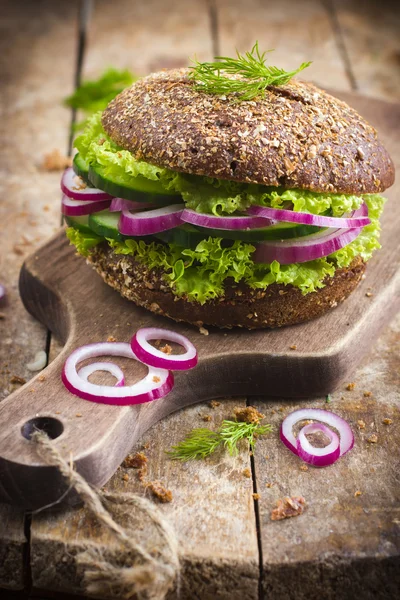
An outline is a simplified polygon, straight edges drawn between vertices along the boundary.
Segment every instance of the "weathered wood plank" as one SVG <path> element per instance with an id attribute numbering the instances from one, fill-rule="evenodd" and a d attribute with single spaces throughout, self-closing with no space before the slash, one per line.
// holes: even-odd
<path id="1" fill-rule="evenodd" d="M 26 312 L 19 298 L 18 289 L 18 275 L 24 256 L 53 232 L 59 221 L 59 174 L 44 172 L 40 168 L 44 155 L 57 147 L 63 153 L 67 144 L 70 113 L 60 105 L 62 98 L 71 91 L 73 83 L 75 39 L 74 18 L 79 2 L 64 3 L 42 2 L 39 10 L 35 3 L 19 3 L 3 0 L 1 8 L 0 39 L 0 78 L 2 83 L 0 133 L 2 142 L 0 152 L 1 175 L 0 190 L 0 235 L 1 243 L 0 266 L 0 279 L 7 287 L 8 301 L 0 307 L 2 315 L 0 322 L 0 400 L 20 385 L 13 382 L 13 375 L 29 380 L 32 374 L 26 367 L 38 350 L 45 350 L 47 330 Z M 17 508 L 0 505 L 0 587 L 18 591 L 24 587 L 25 567 L 23 563 L 26 540 L 24 532 L 24 512 Z"/>
<path id="2" fill-rule="evenodd" d="M 252 481 L 243 475 L 243 470 L 250 465 L 247 451 L 235 459 L 225 456 L 216 456 L 203 463 L 184 465 L 173 463 L 166 458 L 164 451 L 179 440 L 193 427 L 205 425 L 200 415 L 211 414 L 212 422 L 205 424 L 216 427 L 224 417 L 229 417 L 233 406 L 243 405 L 243 401 L 226 401 L 213 410 L 206 403 L 169 417 L 152 428 L 142 442 L 150 446 L 145 451 L 149 461 L 149 480 L 160 479 L 173 493 L 173 502 L 161 507 L 175 528 L 180 542 L 180 553 L 183 565 L 181 598 L 212 598 L 217 595 L 223 599 L 257 598 L 258 578 L 258 555 L 252 494 Z M 108 64 L 120 67 L 127 67 L 140 74 L 166 67 L 187 65 L 188 57 L 196 54 L 201 59 L 210 59 L 212 47 L 207 3 L 200 0 L 189 3 L 175 0 L 167 5 L 155 1 L 139 4 L 124 0 L 117 3 L 97 2 L 89 34 L 88 54 L 85 60 L 84 77 L 96 76 Z M 107 549 L 112 542 L 105 532 L 99 529 L 91 516 L 83 509 L 71 510 L 56 514 L 35 515 L 32 525 L 32 571 L 34 586 L 39 589 L 75 593 L 83 593 L 81 576 L 76 573 L 73 556 L 89 540 Z M 133 469 L 119 469 L 107 486 L 107 490 L 118 496 L 123 493 L 146 493 Z M 59 348 L 53 343 L 51 354 L 55 356 Z M 129 480 L 125 482 L 122 475 L 128 475 Z"/>
<path id="3" fill-rule="evenodd" d="M 275 426 L 275 436 L 259 442 L 255 455 L 258 489 L 261 495 L 260 504 L 263 557 L 263 590 L 268 597 L 291 598 L 340 598 L 345 600 L 356 597 L 394 599 L 399 589 L 400 557 L 398 453 L 400 439 L 399 385 L 400 359 L 400 321 L 398 317 L 379 340 L 369 358 L 354 374 L 355 390 L 347 391 L 345 386 L 333 394 L 331 403 L 326 405 L 325 398 L 297 403 L 278 402 L 274 403 L 258 402 L 257 406 Z M 342 416 L 350 423 L 355 435 L 355 448 L 329 468 L 303 470 L 305 464 L 285 448 L 278 438 L 279 426 L 283 418 L 293 410 L 305 406 L 316 407 L 330 410 Z M 307 507 L 303 515 L 283 521 L 270 521 L 270 514 L 278 497 L 302 495 L 306 499 Z M 367 443 L 373 432 L 379 437 L 377 443 Z M 382 422 L 386 417 L 393 421 L 388 426 Z"/>
<path id="4" fill-rule="evenodd" d="M 351 89 L 338 51 L 329 16 L 320 0 L 304 0 L 297 2 L 290 0 L 247 0 L 245 4 L 240 0 L 216 0 L 218 15 L 221 51 L 222 55 L 232 55 L 236 48 L 241 51 L 249 50 L 257 39 L 261 49 L 276 49 L 270 58 L 271 63 L 290 70 L 296 68 L 301 62 L 310 60 L 314 63 L 300 75 L 302 79 L 315 81 L 320 86 L 347 90 Z"/>
<path id="5" fill-rule="evenodd" d="M 68 3 L 41 2 L 40 11 L 35 3 L 18 3 L 6 0 L 2 4 L 2 17 L 0 27 L 0 67 L 2 86 L 1 118 L 0 123 L 2 144 L 0 151 L 1 176 L 0 189 L 0 234 L 2 249 L 0 260 L 0 279 L 8 289 L 8 304 L 1 307 L 3 317 L 0 321 L 0 398 L 5 397 L 19 385 L 11 380 L 14 375 L 28 380 L 32 375 L 26 367 L 38 350 L 45 350 L 46 330 L 29 316 L 20 302 L 18 292 L 18 275 L 24 257 L 55 230 L 59 222 L 59 173 L 44 172 L 40 167 L 45 154 L 56 148 L 64 153 L 67 145 L 70 111 L 62 107 L 62 99 L 72 90 L 75 58 L 75 24 L 78 0 Z"/>
<path id="6" fill-rule="evenodd" d="M 24 550 L 27 541 L 24 532 L 24 512 L 16 507 L 0 504 L 0 588 L 5 588 L 11 590 L 21 590 L 24 586 Z"/>
<path id="7" fill-rule="evenodd" d="M 380 3 L 373 0 L 332 0 L 331 7 L 336 13 L 337 24 L 339 29 L 337 35 L 341 36 L 354 74 L 357 90 L 364 94 L 394 101 L 400 101 L 400 71 L 399 67 L 400 55 L 400 12 L 398 2 L 390 2 Z"/>
<path id="8" fill-rule="evenodd" d="M 164 452 L 178 442 L 194 427 L 206 426 L 215 429 L 224 418 L 231 418 L 234 407 L 245 405 L 241 400 L 221 401 L 220 407 L 212 408 L 207 404 L 201 404 L 168 417 L 153 427 L 131 452 L 143 451 L 148 458 L 148 481 L 160 480 L 173 494 L 173 502 L 159 506 L 173 527 L 179 540 L 179 550 L 182 563 L 181 600 L 198 598 L 207 599 L 217 597 L 223 599 L 257 599 L 258 575 L 258 556 L 252 493 L 252 481 L 242 473 L 250 466 L 249 454 L 245 450 L 234 458 L 220 452 L 206 460 L 183 464 L 170 461 Z M 75 593 L 83 593 L 81 574 L 75 572 L 74 555 L 88 543 L 95 543 L 105 550 L 113 545 L 113 540 L 84 509 L 71 509 L 58 514 L 45 513 L 34 516 L 32 527 L 32 577 L 36 588 Z M 128 493 L 150 494 L 138 479 L 137 470 L 121 467 L 105 487 L 106 491 L 116 496 Z M 142 544 L 152 540 L 151 529 L 138 527 L 137 533 Z M 134 510 L 131 516 L 140 522 L 141 516 Z M 212 420 L 205 424 L 202 418 L 209 414 Z"/>
<path id="9" fill-rule="evenodd" d="M 186 66 L 190 58 L 196 54 L 200 61 L 210 59 L 212 51 L 209 16 L 207 2 L 203 0 L 193 0 L 189 3 L 182 0 L 171 0 L 166 3 L 157 0 L 135 3 L 128 0 L 120 0 L 111 3 L 106 0 L 99 0 L 96 4 L 89 31 L 88 49 L 84 66 L 84 76 L 91 77 L 98 74 L 108 65 L 128 68 L 140 75 L 166 68 Z"/>

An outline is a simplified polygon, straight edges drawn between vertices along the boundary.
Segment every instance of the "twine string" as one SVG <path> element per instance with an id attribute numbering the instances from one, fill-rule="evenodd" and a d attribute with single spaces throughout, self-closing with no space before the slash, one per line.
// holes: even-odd
<path id="1" fill-rule="evenodd" d="M 36 446 L 39 456 L 50 466 L 56 467 L 71 487 L 75 489 L 85 505 L 107 530 L 111 532 L 119 543 L 114 553 L 109 550 L 105 552 L 99 547 L 89 546 L 75 557 L 77 565 L 83 569 L 86 593 L 104 598 L 128 600 L 134 596 L 144 600 L 164 600 L 167 593 L 179 579 L 178 541 L 172 528 L 155 505 L 144 497 L 128 494 L 118 498 L 94 490 L 83 477 L 68 464 L 44 431 L 37 431 L 31 437 Z M 154 527 L 165 542 L 154 547 L 151 553 L 136 540 L 132 531 L 126 529 L 116 522 L 104 504 L 108 505 L 112 513 L 119 514 L 122 505 L 132 505 L 147 515 Z"/>

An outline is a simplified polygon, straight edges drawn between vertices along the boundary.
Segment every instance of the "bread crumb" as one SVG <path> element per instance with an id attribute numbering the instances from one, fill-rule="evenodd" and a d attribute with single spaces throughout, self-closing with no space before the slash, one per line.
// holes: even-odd
<path id="1" fill-rule="evenodd" d="M 372 435 L 368 437 L 366 441 L 369 443 L 376 443 L 378 442 L 378 438 L 376 434 L 372 434 Z"/>
<path id="2" fill-rule="evenodd" d="M 249 478 L 251 478 L 251 470 L 249 468 L 245 468 L 247 469 L 244 469 L 242 473 L 244 477 Z"/>
<path id="3" fill-rule="evenodd" d="M 388 425 L 392 424 L 393 422 L 393 420 L 389 418 L 384 418 L 382 421 L 383 424 Z"/>
<path id="4" fill-rule="evenodd" d="M 373 293 L 371 292 L 366 292 L 365 295 L 367 297 L 372 297 L 373 295 Z"/>
<path id="5" fill-rule="evenodd" d="M 45 212 L 49 212 L 50 210 L 50 206 L 46 204 L 46 205 L 43 206 L 43 211 Z"/>
<path id="6" fill-rule="evenodd" d="M 61 411 L 55 411 L 55 414 L 61 414 Z"/>
<path id="7" fill-rule="evenodd" d="M 159 383 L 160 381 L 160 377 L 156 376 L 153 376 L 152 381 L 155 383 Z"/>
<path id="8" fill-rule="evenodd" d="M 260 420 L 261 420 L 266 416 L 261 413 L 253 406 L 247 407 L 239 407 L 234 409 L 234 415 L 237 421 L 242 422 L 254 424 L 258 424 Z"/>
<path id="9" fill-rule="evenodd" d="M 111 335 L 107 337 L 107 342 L 115 342 L 117 341 L 115 337 Z"/>
<path id="10" fill-rule="evenodd" d="M 364 397 L 370 397 L 372 396 L 372 392 L 368 391 L 364 391 L 363 394 Z"/>
<path id="11" fill-rule="evenodd" d="M 80 413 L 76 413 L 76 417 L 81 417 L 84 416 Z"/>
<path id="12" fill-rule="evenodd" d="M 129 476 L 126 474 L 125 474 L 122 476 L 122 480 L 127 481 L 129 481 Z"/>
<path id="13" fill-rule="evenodd" d="M 59 149 L 54 149 L 50 152 L 45 154 L 42 165 L 42 169 L 49 171 L 59 171 L 71 166 L 72 164 L 72 158 L 61 153 Z"/>
<path id="14" fill-rule="evenodd" d="M 165 344 L 160 350 L 164 353 L 168 355 L 170 355 L 172 352 L 172 348 L 169 344 Z"/>
<path id="15" fill-rule="evenodd" d="M 273 509 L 271 513 L 271 520 L 282 520 L 286 518 L 294 517 L 302 514 L 304 510 L 305 505 L 305 501 L 304 497 L 300 496 L 293 497 L 285 497 L 276 501 L 277 508 Z"/>
<path id="16" fill-rule="evenodd" d="M 160 502 L 165 503 L 171 502 L 173 498 L 172 492 L 164 487 L 159 481 L 157 481 L 148 483 L 146 487 L 150 490 L 154 497 L 156 497 Z"/>
<path id="17" fill-rule="evenodd" d="M 366 425 L 364 421 L 362 420 L 358 420 L 357 422 L 359 429 L 365 429 Z"/>
<path id="18" fill-rule="evenodd" d="M 203 335 L 207 336 L 209 335 L 209 331 L 205 328 L 202 325 L 199 329 L 199 333 Z"/>
<path id="19" fill-rule="evenodd" d="M 20 256 L 24 254 L 23 248 L 22 250 L 17 244 L 14 244 L 13 249 L 13 251 L 15 254 Z"/>
<path id="20" fill-rule="evenodd" d="M 42 376 L 41 374 L 38 378 L 38 381 L 42 382 L 46 380 L 46 376 L 42 374 Z"/>
<path id="21" fill-rule="evenodd" d="M 301 465 L 300 468 L 300 470 L 305 472 L 309 470 L 308 466 L 306 465 Z"/>
<path id="22" fill-rule="evenodd" d="M 18 376 L 17 375 L 13 375 L 10 380 L 10 383 L 13 384 L 18 384 L 22 385 L 26 383 L 26 379 Z"/>
<path id="23" fill-rule="evenodd" d="M 137 469 L 141 468 L 145 465 L 147 464 L 147 458 L 144 453 L 140 452 L 139 452 L 135 454 L 129 454 L 125 459 L 122 464 L 123 467 L 128 468 L 137 468 Z"/>
<path id="24" fill-rule="evenodd" d="M 346 390 L 351 391 L 355 390 L 356 384 L 355 382 L 352 382 L 350 383 L 346 386 Z"/>
<path id="25" fill-rule="evenodd" d="M 358 497 L 362 495 L 362 492 L 359 490 L 358 490 L 354 493 L 354 497 Z"/>
<path id="26" fill-rule="evenodd" d="M 290 348 L 292 350 L 296 350 L 297 349 L 297 345 L 291 345 Z"/>
<path id="27" fill-rule="evenodd" d="M 203 421 L 208 422 L 212 420 L 212 417 L 209 415 L 203 415 L 202 418 Z"/>
<path id="28" fill-rule="evenodd" d="M 147 442 L 143 444 L 142 448 L 144 449 L 148 449 L 150 447 L 150 443 L 148 442 Z"/>
<path id="29" fill-rule="evenodd" d="M 259 500 L 261 497 L 262 496 L 258 493 L 253 493 L 252 495 L 254 500 Z"/>
<path id="30" fill-rule="evenodd" d="M 215 400 L 213 400 L 208 403 L 209 407 L 214 409 L 219 406 L 220 406 L 221 403 Z"/>

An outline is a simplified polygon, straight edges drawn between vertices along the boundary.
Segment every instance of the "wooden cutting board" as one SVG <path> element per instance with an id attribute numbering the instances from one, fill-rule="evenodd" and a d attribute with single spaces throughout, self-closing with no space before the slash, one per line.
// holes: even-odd
<path id="1" fill-rule="evenodd" d="M 92 485 L 100 486 L 108 480 L 137 439 L 153 424 L 171 412 L 199 401 L 232 395 L 290 398 L 309 398 L 328 393 L 348 378 L 377 336 L 378 332 L 400 306 L 399 238 L 400 230 L 400 207 L 394 186 L 386 195 L 389 199 L 383 217 L 382 248 L 368 264 L 365 279 L 349 299 L 326 315 L 309 323 L 270 331 L 221 330 L 211 329 L 206 337 L 196 329 L 152 314 L 123 299 L 103 282 L 69 246 L 62 230 L 26 260 L 21 271 L 20 291 L 27 310 L 54 332 L 65 344 L 63 352 L 41 373 L 0 404 L 0 500 L 34 508 L 56 501 L 66 489 L 61 477 L 54 469 L 44 465 L 28 438 L 34 426 L 44 429 L 55 441 L 57 447 L 65 457 L 74 461 L 78 469 Z M 199 363 L 195 370 L 175 374 L 175 387 L 167 397 L 148 404 L 130 407 L 118 407 L 94 404 L 75 397 L 64 388 L 60 376 L 63 363 L 72 350 L 81 345 L 106 340 L 111 335 L 118 341 L 129 341 L 135 331 L 144 325 L 171 328 L 189 337 L 199 350 Z M 376 126 L 396 161 L 400 158 L 400 106 L 352 96 L 351 103 Z M 127 382 L 133 379 L 138 366 L 134 361 L 123 361 Z"/>

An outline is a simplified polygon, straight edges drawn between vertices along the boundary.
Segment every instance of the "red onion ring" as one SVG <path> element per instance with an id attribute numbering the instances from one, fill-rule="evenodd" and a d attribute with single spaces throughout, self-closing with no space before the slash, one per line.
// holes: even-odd
<path id="1" fill-rule="evenodd" d="M 139 360 L 134 353 L 128 343 L 105 342 L 86 345 L 77 349 L 67 358 L 62 371 L 62 380 L 66 388 L 72 393 L 84 399 L 99 403 L 117 405 L 124 405 L 139 404 L 152 401 L 165 396 L 172 389 L 174 381 L 172 373 L 164 369 L 155 368 L 150 366 L 148 374 L 141 380 L 133 385 L 120 387 L 99 385 L 86 381 L 79 376 L 76 369 L 78 363 L 85 359 L 104 355 L 119 356 Z"/>
<path id="2" fill-rule="evenodd" d="M 268 241 L 262 242 L 256 245 L 256 250 L 253 256 L 254 262 L 261 263 L 270 263 L 275 260 L 282 264 L 289 264 L 306 262 L 326 256 L 344 247 L 356 239 L 361 232 L 362 228 L 345 229 L 342 228 L 338 229 L 327 229 L 304 237 L 280 241 Z M 368 209 L 365 203 L 358 210 L 353 213 L 355 217 L 368 215 Z"/>
<path id="3" fill-rule="evenodd" d="M 109 210 L 111 212 L 118 212 L 126 210 L 133 210 L 133 211 L 146 209 L 150 209 L 156 207 L 156 205 L 152 203 L 146 202 L 140 202 L 128 200 L 121 198 L 113 198 L 110 205 Z"/>
<path id="4" fill-rule="evenodd" d="M 368 216 L 354 216 L 356 211 L 353 211 L 349 217 L 332 217 L 288 210 L 269 207 L 255 206 L 251 206 L 247 212 L 248 214 L 275 220 L 279 221 L 323 227 L 334 228 L 342 228 L 349 229 L 367 226 L 371 222 Z"/>
<path id="5" fill-rule="evenodd" d="M 334 463 L 340 456 L 340 440 L 336 433 L 324 425 L 319 423 L 313 423 L 303 427 L 300 431 L 297 440 L 297 454 L 303 461 L 314 466 L 319 467 L 327 466 Z M 329 437 L 330 442 L 327 446 L 320 448 L 314 447 L 309 441 L 306 436 L 306 434 L 315 433 L 313 432 L 320 431 Z"/>
<path id="6" fill-rule="evenodd" d="M 87 381 L 90 375 L 97 371 L 104 371 L 108 372 L 118 380 L 114 385 L 116 387 L 120 387 L 124 386 L 125 382 L 124 374 L 120 367 L 110 362 L 96 362 L 81 368 L 78 372 L 78 376 Z"/>
<path id="7" fill-rule="evenodd" d="M 289 241 L 271 241 L 261 242 L 256 245 L 256 250 L 253 256 L 254 263 L 271 263 L 276 260 L 282 265 L 289 264 L 307 262 L 330 255 L 344 247 L 356 239 L 361 232 L 361 228 L 356 228 L 352 229 L 330 229 L 299 238 L 294 238 Z"/>
<path id="8" fill-rule="evenodd" d="M 281 424 L 280 433 L 280 439 L 294 454 L 299 455 L 298 448 L 298 442 L 293 433 L 293 427 L 298 421 L 305 420 L 317 420 L 336 428 L 340 436 L 339 448 L 341 457 L 354 447 L 354 435 L 348 423 L 343 419 L 332 412 L 320 409 L 310 409 L 306 408 L 297 410 L 288 415 Z M 325 465 L 334 463 L 336 459 L 331 458 L 332 462 L 325 462 L 330 459 L 324 458 Z M 314 448 L 310 445 L 312 452 L 319 449 Z M 314 452 L 314 456 L 318 456 L 318 452 Z M 310 450 L 307 445 L 306 450 Z"/>
<path id="9" fill-rule="evenodd" d="M 81 190 L 76 183 L 76 179 L 78 177 L 71 166 L 64 171 L 61 181 L 61 189 L 65 195 L 72 199 L 84 201 L 105 200 L 111 200 L 112 196 L 101 190 L 94 188 L 87 187 L 83 180 L 82 183 L 86 186 Z"/>
<path id="10" fill-rule="evenodd" d="M 110 205 L 111 201 L 110 199 L 102 200 L 73 200 L 69 198 L 64 194 L 62 197 L 62 206 L 61 210 L 63 215 L 70 216 L 81 216 L 90 214 L 101 211 L 105 209 Z"/>
<path id="11" fill-rule="evenodd" d="M 131 341 L 131 347 L 135 355 L 143 362 L 154 367 L 175 370 L 187 370 L 195 367 L 198 361 L 196 348 L 186 337 L 173 331 L 160 328 L 149 327 L 140 329 L 136 332 Z M 149 344 L 148 340 L 156 340 L 161 339 L 179 344 L 185 348 L 186 353 L 178 355 L 168 355 Z"/>
<path id="12" fill-rule="evenodd" d="M 273 221 L 263 218 L 265 217 L 245 216 L 235 216 L 225 217 L 212 215 L 203 213 L 199 213 L 191 209 L 187 209 L 185 208 L 181 216 L 182 221 L 188 223 L 206 228 L 226 230 L 238 230 L 245 229 L 264 228 L 273 224 Z"/>
<path id="13" fill-rule="evenodd" d="M 152 210 L 135 213 L 124 210 L 121 215 L 118 226 L 119 232 L 124 235 L 133 236 L 149 235 L 171 229 L 181 224 L 181 216 L 184 206 L 183 204 L 176 204 Z"/>

